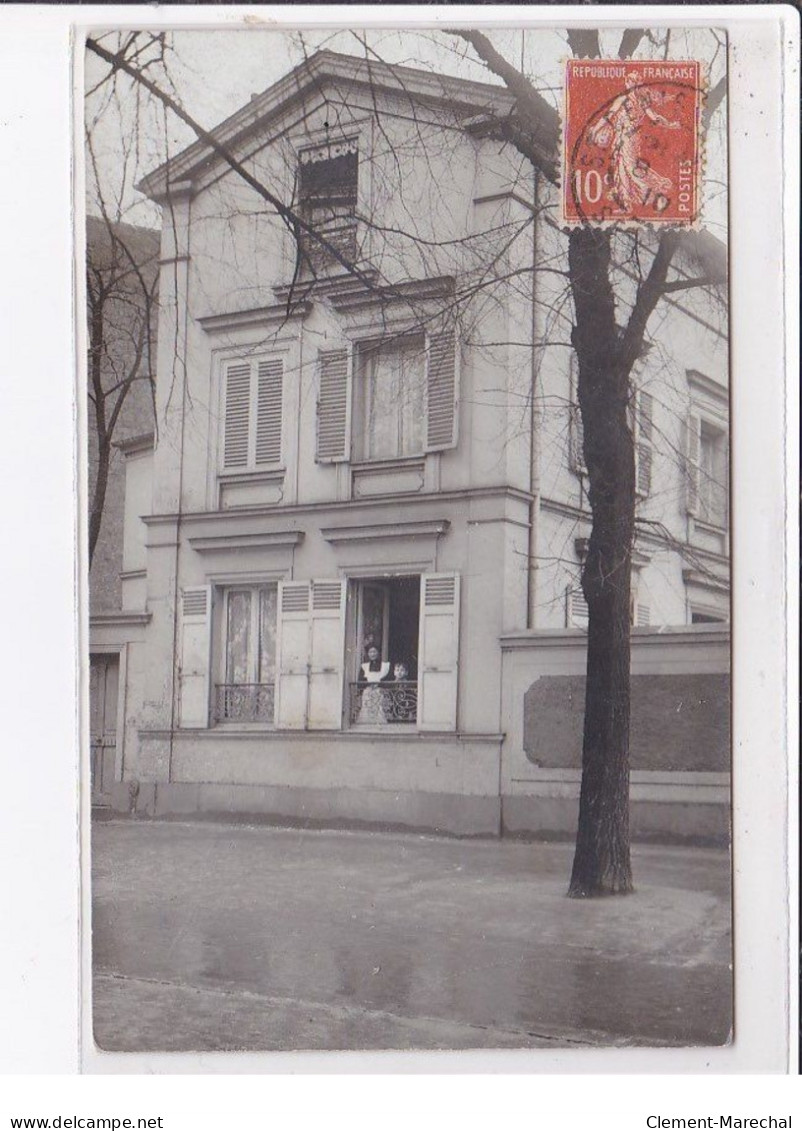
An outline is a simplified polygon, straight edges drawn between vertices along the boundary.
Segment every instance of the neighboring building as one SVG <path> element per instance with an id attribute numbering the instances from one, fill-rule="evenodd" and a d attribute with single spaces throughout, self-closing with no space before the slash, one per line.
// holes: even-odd
<path id="1" fill-rule="evenodd" d="M 558 759 L 559 787 L 536 774 L 538 719 L 579 711 L 585 610 L 578 575 L 590 527 L 572 372 L 564 249 L 553 191 L 512 148 L 486 137 L 485 116 L 508 113 L 513 101 L 504 89 L 321 51 L 221 125 L 215 133 L 261 181 L 360 267 L 358 279 L 306 233 L 299 245 L 283 220 L 201 142 L 146 177 L 140 188 L 163 207 L 157 383 L 158 445 L 130 449 L 122 607 L 138 626 L 127 655 L 125 729 L 115 804 L 126 808 L 131 789 L 148 812 L 242 811 L 293 818 L 393 823 L 461 832 L 566 831 L 575 802 L 576 768 Z M 694 673 L 705 689 L 682 743 L 702 742 L 687 767 L 667 739 L 646 753 L 645 833 L 672 831 L 666 801 L 699 806 L 674 831 L 719 836 L 727 823 L 727 633 L 693 624 L 728 620 L 726 319 L 713 292 L 698 288 L 664 299 L 635 377 L 640 525 L 633 586 L 633 624 L 660 628 L 669 643 L 653 648 L 654 633 L 636 631 L 634 667 L 648 637 L 649 702 L 667 711 L 673 673 Z M 648 262 L 649 238 L 624 236 L 618 285 L 625 306 L 637 254 Z M 699 259 L 723 257 L 717 242 L 696 237 L 685 242 L 677 271 L 699 275 Z M 575 681 L 534 714 L 528 689 L 544 672 Z M 375 686 L 363 667 L 370 644 L 380 665 L 405 664 L 399 680 Z"/>
<path id="2" fill-rule="evenodd" d="M 125 671 L 129 638 L 141 628 L 141 600 L 132 620 L 130 611 L 123 611 L 122 593 L 127 577 L 123 568 L 126 489 L 125 463 L 132 438 L 145 436 L 151 447 L 154 428 L 154 399 L 147 362 L 147 348 L 139 349 L 147 313 L 142 286 L 152 288 L 157 276 L 160 239 L 159 232 L 127 224 L 110 224 L 97 216 L 86 217 L 88 283 L 97 301 L 100 324 L 95 330 L 101 362 L 102 407 L 90 380 L 87 408 L 88 470 L 88 497 L 91 505 L 98 479 L 99 447 L 98 422 L 102 432 L 112 439 L 102 521 L 89 574 L 91 791 L 94 804 L 107 803 L 112 783 L 121 779 L 122 767 L 118 757 L 123 745 L 117 741 L 125 714 Z M 119 396 L 124 396 L 116 423 L 110 424 Z M 149 329 L 155 346 L 155 316 Z M 149 501 L 138 509 L 137 516 L 149 509 Z M 129 486 L 129 505 L 134 503 L 133 487 Z"/>

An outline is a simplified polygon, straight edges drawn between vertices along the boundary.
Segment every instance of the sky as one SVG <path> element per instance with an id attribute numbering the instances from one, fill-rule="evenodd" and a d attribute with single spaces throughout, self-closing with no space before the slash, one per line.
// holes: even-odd
<path id="1" fill-rule="evenodd" d="M 171 92 L 201 125 L 211 129 L 247 102 L 253 93 L 261 93 L 315 51 L 322 48 L 422 68 L 485 82 L 500 82 L 476 58 L 468 44 L 441 30 L 375 28 L 367 30 L 309 29 L 302 32 L 265 30 L 252 17 L 247 29 L 179 30 L 168 33 L 169 61 L 165 69 L 157 68 L 150 76 L 162 84 L 172 83 Z M 105 201 L 115 217 L 153 227 L 160 226 L 160 211 L 133 188 L 143 175 L 195 139 L 190 130 L 154 105 L 152 97 L 137 91 L 125 76 L 120 76 L 114 92 L 104 80 L 109 66 L 87 51 L 86 58 L 86 115 Z M 487 33 L 504 57 L 523 69 L 539 91 L 560 110 L 562 63 L 570 53 L 564 29 L 536 27 L 498 29 Z M 726 61 L 723 33 L 703 28 L 673 28 L 668 36 L 665 30 L 653 30 L 636 51 L 636 58 L 698 58 L 707 66 L 711 87 L 724 72 Z M 724 192 L 725 146 L 724 112 L 720 112 L 707 138 L 704 222 L 720 239 L 726 235 L 726 197 Z M 602 54 L 615 59 L 622 29 L 612 27 L 601 32 Z M 92 162 L 86 161 L 87 205 L 91 213 L 99 212 Z M 112 48 L 117 35 L 113 31 L 100 39 L 107 48 Z"/>

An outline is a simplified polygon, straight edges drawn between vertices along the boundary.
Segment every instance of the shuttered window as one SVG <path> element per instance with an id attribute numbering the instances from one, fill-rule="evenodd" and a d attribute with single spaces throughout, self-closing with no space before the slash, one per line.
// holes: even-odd
<path id="1" fill-rule="evenodd" d="M 443 450 L 454 446 L 457 441 L 456 429 L 457 423 L 456 402 L 457 398 L 456 345 L 453 330 L 432 336 L 429 341 L 427 365 L 427 438 L 426 447 L 428 451 Z"/>
<path id="2" fill-rule="evenodd" d="M 209 716 L 209 705 L 211 606 L 211 588 L 207 585 L 183 589 L 181 597 L 180 638 L 179 647 L 179 725 L 183 728 L 203 728 L 208 726 Z"/>
<path id="3" fill-rule="evenodd" d="M 318 388 L 316 457 L 319 462 L 332 462 L 343 461 L 349 458 L 350 357 L 347 349 L 320 351 L 318 362 Z"/>
<path id="4" fill-rule="evenodd" d="M 450 331 L 425 337 L 421 334 L 405 334 L 359 342 L 353 347 L 353 359 L 347 349 L 320 351 L 317 434 L 317 458 L 319 462 L 384 460 L 411 457 L 452 447 L 457 443 L 457 404 L 458 382 L 455 333 Z"/>
<path id="5" fill-rule="evenodd" d="M 643 498 L 651 493 L 653 455 L 653 424 L 654 402 L 652 395 L 643 390 L 634 390 L 633 438 L 635 449 L 636 493 Z"/>
<path id="6" fill-rule="evenodd" d="M 459 648 L 460 576 L 455 574 L 426 574 L 421 577 L 421 595 L 419 617 L 419 633 L 418 688 L 417 715 L 419 728 L 423 730 L 452 731 L 457 727 L 457 711 Z"/>
<path id="7" fill-rule="evenodd" d="M 279 464 L 282 456 L 283 361 L 279 358 L 264 358 L 226 363 L 224 367 L 224 391 L 222 465 L 223 471 L 246 471 Z"/>
<path id="8" fill-rule="evenodd" d="M 575 587 L 569 586 L 566 590 L 566 602 L 565 619 L 566 627 L 572 627 L 587 628 L 589 621 L 589 612 L 588 605 L 581 587 Z"/>

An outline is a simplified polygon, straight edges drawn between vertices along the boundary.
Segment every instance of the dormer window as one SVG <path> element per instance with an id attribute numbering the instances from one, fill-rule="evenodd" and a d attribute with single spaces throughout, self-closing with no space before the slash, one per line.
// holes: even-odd
<path id="1" fill-rule="evenodd" d="M 299 210 L 301 218 L 352 263 L 357 255 L 356 218 L 358 183 L 358 148 L 356 139 L 346 141 L 332 142 L 302 150 L 300 154 L 299 179 Z M 307 233 L 301 233 L 301 250 L 305 270 L 313 273 L 339 266 L 337 260 L 317 241 Z"/>

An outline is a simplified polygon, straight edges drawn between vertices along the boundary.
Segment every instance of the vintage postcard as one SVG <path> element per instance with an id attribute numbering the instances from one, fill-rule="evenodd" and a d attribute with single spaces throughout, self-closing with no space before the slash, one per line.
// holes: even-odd
<path id="1" fill-rule="evenodd" d="M 733 506 L 730 434 L 734 379 L 730 332 L 730 43 L 726 27 L 674 22 L 644 29 L 622 22 L 596 27 L 236 29 L 90 28 L 79 45 L 84 85 L 82 156 L 85 201 L 88 610 L 91 1001 L 84 1016 L 94 1064 L 112 1054 L 546 1050 L 561 1054 L 703 1049 L 723 1056 L 740 1037 L 735 1014 L 731 837 L 739 779 L 733 756 L 731 669 Z"/>

